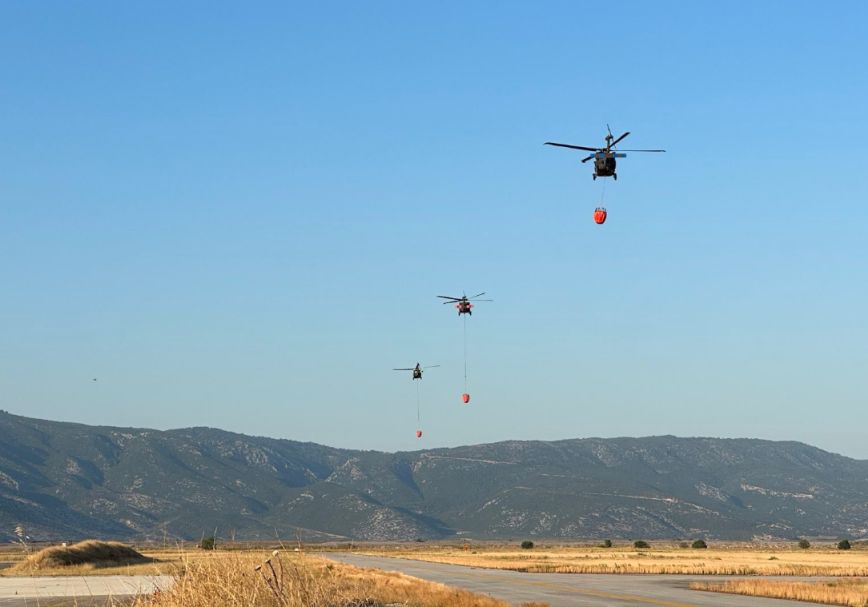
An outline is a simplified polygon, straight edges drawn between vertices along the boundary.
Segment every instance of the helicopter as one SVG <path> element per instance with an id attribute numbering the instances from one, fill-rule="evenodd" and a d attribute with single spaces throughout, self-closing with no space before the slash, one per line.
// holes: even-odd
<path id="1" fill-rule="evenodd" d="M 465 314 L 472 315 L 473 301 L 485 301 L 489 302 L 494 300 L 488 299 L 476 299 L 485 294 L 485 291 L 468 298 L 465 293 L 459 298 L 455 297 L 438 295 L 437 298 L 442 298 L 448 300 L 441 303 L 445 304 L 454 303 L 459 315 Z"/>
<path id="2" fill-rule="evenodd" d="M 414 368 L 396 368 L 392 370 L 399 371 L 412 371 L 412 380 L 422 379 L 422 374 L 424 369 L 439 367 L 441 365 L 433 365 L 422 367 L 418 361 Z"/>
<path id="3" fill-rule="evenodd" d="M 545 145 L 549 145 L 592 152 L 594 152 L 581 160 L 584 163 L 592 159 L 594 160 L 594 168 L 593 179 L 610 176 L 617 180 L 616 165 L 616 158 L 622 158 L 627 156 L 624 152 L 665 152 L 665 150 L 659 149 L 621 150 L 615 150 L 614 147 L 621 141 L 631 133 L 628 131 L 616 138 L 612 134 L 611 130 L 607 124 L 606 146 L 602 148 L 597 148 L 552 142 L 545 142 Z"/>

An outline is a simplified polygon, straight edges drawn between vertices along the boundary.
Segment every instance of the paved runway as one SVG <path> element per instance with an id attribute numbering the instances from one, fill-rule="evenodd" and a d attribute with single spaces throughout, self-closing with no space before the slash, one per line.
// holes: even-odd
<path id="1" fill-rule="evenodd" d="M 816 605 L 812 603 L 692 591 L 687 587 L 690 581 L 707 580 L 720 580 L 721 576 L 566 574 L 547 573 L 537 574 L 485 569 L 384 557 L 373 557 L 351 554 L 322 554 L 327 558 L 358 566 L 394 571 L 492 596 L 516 604 L 533 601 L 545 601 L 553 607 L 598 606 L 719 607 L 778 607 Z"/>
<path id="2" fill-rule="evenodd" d="M 151 593 L 158 588 L 166 588 L 173 579 L 169 576 L 64 576 L 62 577 L 0 577 L 0 606 L 5 607 L 13 606 L 38 605 L 42 606 L 56 604 L 54 600 L 63 597 L 86 597 L 88 601 L 79 600 L 78 605 L 89 603 L 102 605 L 106 603 L 103 597 L 132 596 L 143 593 Z"/>

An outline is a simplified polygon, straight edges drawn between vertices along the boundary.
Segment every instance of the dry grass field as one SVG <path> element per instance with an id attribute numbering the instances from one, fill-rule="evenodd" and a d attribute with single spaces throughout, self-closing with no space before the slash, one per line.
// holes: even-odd
<path id="1" fill-rule="evenodd" d="M 691 589 L 707 591 L 797 600 L 811 602 L 852 607 L 868 607 L 868 581 L 843 579 L 834 581 L 800 582 L 781 580 L 758 580 L 736 580 L 720 582 L 695 582 L 690 585 Z"/>
<path id="2" fill-rule="evenodd" d="M 382 555 L 419 560 L 536 573 L 678 574 L 701 575 L 736 575 L 853 577 L 868 576 L 868 550 L 855 550 L 843 551 L 832 548 L 813 548 L 805 550 L 787 546 L 750 546 L 745 544 L 730 547 L 701 549 L 681 548 L 676 545 L 662 545 L 640 550 L 626 547 L 604 548 L 570 546 L 552 547 L 541 547 L 525 550 L 516 547 L 481 545 L 465 549 L 457 546 L 425 547 L 404 545 L 362 550 L 366 554 Z"/>
<path id="3" fill-rule="evenodd" d="M 358 568 L 307 555 L 303 552 L 287 552 L 258 549 L 209 551 L 176 549 L 142 550 L 153 562 L 141 564 L 125 564 L 106 558 L 100 563 L 80 563 L 77 558 L 71 559 L 74 564 L 64 565 L 57 560 L 58 553 L 69 552 L 74 546 L 68 548 L 54 547 L 29 554 L 19 549 L 0 550 L 0 559 L 16 564 L 0 572 L 4 575 L 101 575 L 132 574 L 145 575 L 168 574 L 174 576 L 175 582 L 168 590 L 152 595 L 143 595 L 134 599 L 108 600 L 108 604 L 118 607 L 209 607 L 216 605 L 231 607 L 377 607 L 391 605 L 406 607 L 510 607 L 507 603 L 484 596 L 392 572 Z M 105 543 L 88 543 L 78 551 L 100 552 L 105 550 Z M 543 603 L 535 603 L 526 607 L 548 607 Z"/>
<path id="4" fill-rule="evenodd" d="M 184 562 L 183 572 L 176 574 L 176 582 L 170 589 L 152 596 L 139 597 L 132 607 L 212 607 L 217 604 L 226 607 L 377 607 L 387 605 L 414 607 L 508 607 L 507 603 L 484 596 L 417 579 L 397 573 L 357 568 L 299 554 L 282 554 L 276 552 L 265 561 L 263 554 L 234 552 L 217 559 L 201 559 Z M 546 607 L 543 603 L 534 607 Z"/>

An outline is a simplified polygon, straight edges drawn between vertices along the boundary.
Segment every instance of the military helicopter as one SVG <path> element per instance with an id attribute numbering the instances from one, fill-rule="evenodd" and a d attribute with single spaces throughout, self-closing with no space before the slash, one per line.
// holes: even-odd
<path id="1" fill-rule="evenodd" d="M 422 379 L 422 374 L 424 369 L 435 368 L 441 365 L 432 365 L 424 367 L 421 367 L 420 363 L 417 362 L 416 366 L 413 368 L 396 368 L 392 370 L 399 371 L 412 371 L 412 380 Z"/>
<path id="2" fill-rule="evenodd" d="M 447 304 L 454 303 L 459 315 L 465 314 L 472 315 L 472 310 L 473 306 L 472 301 L 485 301 L 489 302 L 494 300 L 488 299 L 478 299 L 480 296 L 485 295 L 485 291 L 468 298 L 465 293 L 460 298 L 438 295 L 437 298 L 442 298 L 447 300 L 443 304 Z"/>
<path id="3" fill-rule="evenodd" d="M 581 160 L 584 163 L 592 159 L 594 160 L 594 168 L 593 179 L 610 176 L 617 180 L 616 167 L 616 158 L 622 158 L 627 156 L 624 152 L 665 152 L 665 150 L 659 149 L 624 150 L 615 150 L 614 147 L 621 141 L 631 133 L 627 132 L 616 138 L 613 135 L 607 123 L 606 147 L 602 148 L 597 148 L 552 142 L 546 142 L 545 145 L 549 145 L 592 152 L 594 152 Z"/>

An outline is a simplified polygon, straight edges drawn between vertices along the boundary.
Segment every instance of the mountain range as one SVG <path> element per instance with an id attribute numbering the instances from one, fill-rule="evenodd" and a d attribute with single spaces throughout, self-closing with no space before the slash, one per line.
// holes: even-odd
<path id="1" fill-rule="evenodd" d="M 868 535 L 868 461 L 855 460 L 797 442 L 662 436 L 638 438 L 589 438 L 553 441 L 518 441 L 393 453 L 341 449 L 305 442 L 249 436 L 203 427 L 164 431 L 96 426 L 33 419 L 0 412 L 0 541 L 12 540 L 19 524 L 32 539 L 70 540 L 87 537 L 126 539 L 200 538 L 203 534 L 242 539 L 306 538 L 312 540 L 407 540 L 429 538 L 630 538 L 790 539 L 798 537 L 863 537 Z"/>

